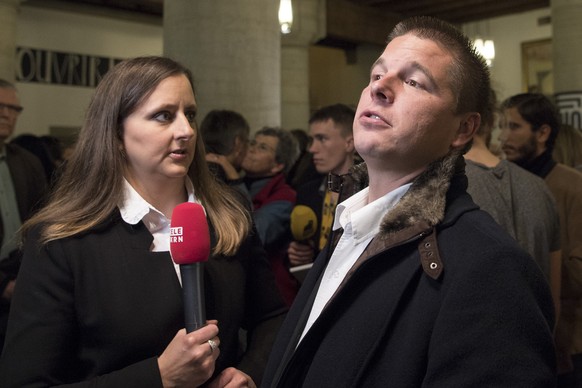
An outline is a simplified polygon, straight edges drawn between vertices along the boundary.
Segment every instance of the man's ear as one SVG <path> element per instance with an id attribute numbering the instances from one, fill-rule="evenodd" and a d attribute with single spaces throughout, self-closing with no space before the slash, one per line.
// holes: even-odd
<path id="1" fill-rule="evenodd" d="M 274 175 L 279 173 L 284 170 L 285 166 L 283 163 L 276 163 L 275 161 L 275 165 L 271 168 L 271 173 Z"/>
<path id="2" fill-rule="evenodd" d="M 350 135 L 345 138 L 346 144 L 346 148 L 347 152 L 352 152 L 352 154 L 355 150 L 354 140 L 353 135 Z"/>
<path id="3" fill-rule="evenodd" d="M 240 148 L 242 144 L 242 140 L 241 140 L 240 136 L 236 135 L 234 139 L 234 144 L 233 149 L 235 149 Z"/>
<path id="4" fill-rule="evenodd" d="M 467 113 L 461 120 L 459 124 L 459 127 L 451 143 L 451 148 L 459 148 L 470 142 L 479 127 L 481 120 L 480 114 L 476 112 L 471 113 Z"/>
<path id="5" fill-rule="evenodd" d="M 538 130 L 534 132 L 534 135 L 538 144 L 545 148 L 547 140 L 548 140 L 551 134 L 551 128 L 548 124 L 543 124 Z"/>
<path id="6" fill-rule="evenodd" d="M 247 143 L 243 140 L 242 140 L 240 136 L 236 136 L 234 140 L 234 143 L 233 148 L 231 154 L 236 157 L 237 156 L 242 152 L 243 152 L 245 148 Z"/>

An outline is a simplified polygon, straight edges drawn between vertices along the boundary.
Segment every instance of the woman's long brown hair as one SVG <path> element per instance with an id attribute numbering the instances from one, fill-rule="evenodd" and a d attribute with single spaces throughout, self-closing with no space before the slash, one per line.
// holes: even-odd
<path id="1" fill-rule="evenodd" d="M 123 121 L 148 98 L 160 82 L 170 76 L 185 75 L 194 89 L 190 71 L 175 61 L 162 57 L 140 57 L 123 61 L 107 72 L 99 84 L 89 105 L 76 147 L 46 206 L 23 225 L 23 237 L 34 225 L 41 225 L 41 244 L 83 233 L 106 221 L 123 200 L 123 175 L 125 164 L 123 153 Z M 250 230 L 250 213 L 230 190 L 223 186 L 211 175 L 206 164 L 204 146 L 201 137 L 197 135 L 195 157 L 188 173 L 193 183 L 196 196 L 204 206 L 216 232 L 217 242 L 214 252 L 229 255 L 234 254 Z"/>

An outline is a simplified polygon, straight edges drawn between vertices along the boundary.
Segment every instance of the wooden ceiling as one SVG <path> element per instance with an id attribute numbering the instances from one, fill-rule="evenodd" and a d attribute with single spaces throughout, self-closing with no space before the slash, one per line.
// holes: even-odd
<path id="1" fill-rule="evenodd" d="M 438 17 L 453 23 L 462 23 L 527 11 L 550 6 L 550 0 L 347 0 L 361 6 L 369 7 L 376 12 L 389 14 L 391 18 L 396 14 L 405 17 L 419 15 L 428 15 Z M 163 0 L 65 0 L 66 2 L 90 4 L 98 6 L 161 16 L 163 11 Z M 333 7 L 334 0 L 328 0 L 328 6 Z"/>
<path id="2" fill-rule="evenodd" d="M 458 24 L 533 10 L 550 6 L 550 0 L 348 0 L 354 3 L 374 8 L 379 12 L 387 12 L 399 14 L 404 17 L 423 15 L 434 16 L 453 23 Z"/>
<path id="3" fill-rule="evenodd" d="M 550 0 L 326 0 L 326 36 L 316 43 L 324 45 L 351 49 L 361 43 L 384 44 L 387 34 L 398 21 L 406 17 L 422 15 L 434 16 L 458 25 L 490 18 L 529 11 L 550 6 Z M 89 8 L 99 11 L 110 9 L 130 14 L 134 16 L 144 16 L 157 19 L 161 19 L 163 12 L 163 0 L 25 0 L 30 4 L 35 4 L 69 9 L 73 7 Z"/>

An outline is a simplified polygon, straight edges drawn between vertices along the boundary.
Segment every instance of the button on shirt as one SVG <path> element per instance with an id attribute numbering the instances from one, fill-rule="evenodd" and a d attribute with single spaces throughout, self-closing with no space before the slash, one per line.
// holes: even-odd
<path id="1" fill-rule="evenodd" d="M 303 332 L 301 340 L 317 319 L 328 302 L 337 290 L 347 274 L 368 245 L 378 232 L 383 215 L 397 204 L 400 199 L 408 190 L 412 183 L 409 183 L 398 188 L 378 199 L 368 204 L 369 189 L 366 188 L 339 204 L 337 206 L 333 230 L 343 227 L 344 231 L 334 251 L 326 268 L 315 299 L 310 315 Z"/>
<path id="2" fill-rule="evenodd" d="M 170 221 L 165 215 L 150 204 L 134 189 L 128 181 L 124 179 L 124 203 L 118 205 L 123 220 L 131 225 L 135 225 L 142 221 L 153 237 L 153 241 L 150 250 L 153 252 L 165 252 L 170 250 Z M 194 191 L 192 183 L 190 179 L 186 179 L 186 187 L 188 195 L 188 202 L 192 202 L 199 203 L 194 196 Z M 179 265 L 173 263 L 180 282 L 181 281 Z"/>

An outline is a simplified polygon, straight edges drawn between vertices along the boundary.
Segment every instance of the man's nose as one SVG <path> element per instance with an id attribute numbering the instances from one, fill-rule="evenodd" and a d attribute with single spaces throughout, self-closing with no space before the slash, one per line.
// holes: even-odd
<path id="1" fill-rule="evenodd" d="M 392 103 L 394 99 L 394 81 L 392 76 L 386 75 L 379 79 L 372 82 L 370 90 L 372 98 Z"/>

